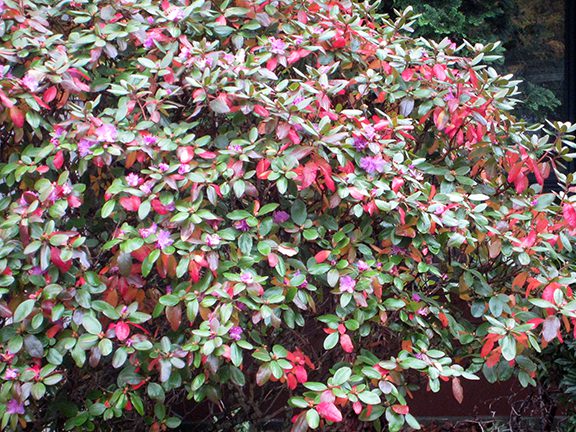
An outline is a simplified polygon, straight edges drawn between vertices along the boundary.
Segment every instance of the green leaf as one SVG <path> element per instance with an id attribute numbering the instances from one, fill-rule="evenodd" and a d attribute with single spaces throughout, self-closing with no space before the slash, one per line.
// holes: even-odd
<path id="1" fill-rule="evenodd" d="M 335 373 L 332 379 L 332 384 L 335 386 L 339 386 L 343 384 L 348 381 L 352 374 L 352 370 L 348 367 L 342 367 Z"/>
<path id="2" fill-rule="evenodd" d="M 377 405 L 381 403 L 381 400 L 379 396 L 375 392 L 371 391 L 365 391 L 363 392 L 358 394 L 358 398 L 363 402 L 369 405 Z"/>
<path id="3" fill-rule="evenodd" d="M 308 425 L 311 429 L 316 429 L 319 425 L 320 418 L 318 412 L 314 409 L 310 409 L 306 414 L 306 421 Z"/>
<path id="4" fill-rule="evenodd" d="M 35 299 L 29 299 L 19 304 L 14 313 L 13 319 L 15 323 L 22 321 L 29 316 L 33 309 L 35 304 Z"/>
<path id="5" fill-rule="evenodd" d="M 156 262 L 160 255 L 160 250 L 158 249 L 154 249 L 145 259 L 142 263 L 141 272 L 142 270 L 142 276 L 144 277 L 148 276 L 155 262 Z"/>
<path id="6" fill-rule="evenodd" d="M 109 200 L 102 206 L 101 210 L 101 214 L 102 218 L 107 218 L 113 211 L 115 207 L 116 203 L 114 200 Z"/>
<path id="7" fill-rule="evenodd" d="M 303 225 L 307 218 L 307 214 L 306 205 L 300 200 L 296 200 L 293 204 L 291 210 L 291 217 L 295 224 L 299 225 Z"/>
<path id="8" fill-rule="evenodd" d="M 323 345 L 324 349 L 329 350 L 335 347 L 339 340 L 339 335 L 338 331 L 328 335 L 325 339 Z"/>
<path id="9" fill-rule="evenodd" d="M 97 319 L 92 316 L 88 314 L 86 314 L 83 318 L 82 323 L 85 329 L 91 334 L 98 335 L 102 332 L 102 328 L 101 324 Z"/>

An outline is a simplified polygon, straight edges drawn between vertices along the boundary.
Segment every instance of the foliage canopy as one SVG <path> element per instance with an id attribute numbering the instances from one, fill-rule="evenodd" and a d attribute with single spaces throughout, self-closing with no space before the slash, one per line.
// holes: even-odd
<path id="1" fill-rule="evenodd" d="M 482 64 L 495 45 L 460 46 L 411 36 L 414 17 L 410 8 L 395 20 L 376 16 L 371 4 L 346 1 L 257 0 L 170 2 L 5 0 L 2 7 L 0 90 L 1 175 L 0 226 L 0 413 L 3 429 L 98 430 L 150 427 L 153 432 L 179 426 L 178 409 L 186 397 L 219 409 L 212 419 L 215 425 L 230 421 L 260 421 L 271 415 L 292 415 L 293 431 L 303 431 L 334 423 L 331 430 L 357 430 L 359 422 L 377 422 L 392 431 L 419 425 L 410 412 L 408 396 L 420 386 L 435 391 L 450 381 L 457 400 L 463 398 L 461 381 L 484 375 L 491 381 L 515 377 L 523 385 L 532 385 L 540 346 L 559 342 L 575 323 L 576 306 L 570 286 L 575 282 L 572 240 L 576 227 L 572 177 L 559 171 L 562 160 L 570 160 L 574 127 L 565 123 L 529 126 L 511 116 L 518 82 Z M 553 170 L 561 183 L 561 192 L 542 194 L 543 181 Z M 278 403 L 261 402 L 272 390 L 279 395 Z"/>

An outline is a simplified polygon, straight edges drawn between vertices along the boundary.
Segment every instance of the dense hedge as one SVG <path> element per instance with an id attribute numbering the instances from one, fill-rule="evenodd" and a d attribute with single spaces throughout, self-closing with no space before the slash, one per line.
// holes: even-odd
<path id="1" fill-rule="evenodd" d="M 3 428 L 38 430 L 166 429 L 179 426 L 180 416 L 200 406 L 216 429 L 229 430 L 236 424 L 257 424 L 272 418 L 291 418 L 295 432 L 329 426 L 330 430 L 359 430 L 361 422 L 374 422 L 393 431 L 419 425 L 408 408 L 411 392 L 451 385 L 457 401 L 464 397 L 461 380 L 485 375 L 491 382 L 513 376 L 524 386 L 533 384 L 539 347 L 560 342 L 575 324 L 573 237 L 576 227 L 572 177 L 559 172 L 562 160 L 570 160 L 574 127 L 565 122 L 531 127 L 511 116 L 518 83 L 482 64 L 494 46 L 464 46 L 412 37 L 413 14 L 409 8 L 396 21 L 378 18 L 370 4 L 345 1 L 258 0 L 170 2 L 5 0 L 2 8 L 0 90 L 1 178 L 0 223 L 0 412 Z M 542 194 L 543 181 L 555 170 L 562 192 Z"/>

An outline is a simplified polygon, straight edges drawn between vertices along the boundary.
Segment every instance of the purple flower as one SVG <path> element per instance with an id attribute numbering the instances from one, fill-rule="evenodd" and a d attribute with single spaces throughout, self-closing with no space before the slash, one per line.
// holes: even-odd
<path id="1" fill-rule="evenodd" d="M 18 370 L 13 368 L 7 368 L 5 372 L 4 379 L 9 380 L 13 380 L 17 378 L 18 376 Z"/>
<path id="2" fill-rule="evenodd" d="M 219 236 L 216 234 L 207 234 L 205 240 L 207 245 L 211 247 L 219 245 L 221 240 L 220 236 Z"/>
<path id="3" fill-rule="evenodd" d="M 368 142 L 364 137 L 360 136 L 355 136 L 354 139 L 353 143 L 356 150 L 361 151 L 363 151 L 368 146 Z"/>
<path id="4" fill-rule="evenodd" d="M 229 335 L 231 339 L 236 340 L 236 341 L 241 339 L 241 334 L 243 333 L 243 329 L 241 327 L 237 326 L 233 326 L 229 331 Z"/>
<path id="5" fill-rule="evenodd" d="M 421 296 L 417 293 L 413 293 L 415 294 L 412 294 L 412 300 L 416 302 L 419 302 L 421 300 Z"/>
<path id="6" fill-rule="evenodd" d="M 151 181 L 147 181 L 141 185 L 140 185 L 139 189 L 146 194 L 150 194 L 151 193 L 154 182 L 150 180 Z"/>
<path id="7" fill-rule="evenodd" d="M 173 244 L 174 241 L 172 240 L 170 236 L 170 232 L 166 230 L 160 230 L 157 234 L 157 247 L 163 250 L 167 247 Z"/>
<path id="8" fill-rule="evenodd" d="M 91 147 L 95 144 L 95 142 L 84 138 L 79 141 L 78 146 L 78 152 L 81 157 L 84 157 L 92 153 Z"/>
<path id="9" fill-rule="evenodd" d="M 365 125 L 363 128 L 364 132 L 368 138 L 368 139 L 372 140 L 375 136 L 376 135 L 376 131 L 374 127 L 371 125 Z"/>
<path id="10" fill-rule="evenodd" d="M 154 24 L 155 21 L 153 17 L 149 16 L 147 19 L 147 22 L 150 24 Z"/>
<path id="11" fill-rule="evenodd" d="M 359 260 L 357 264 L 357 266 L 358 270 L 363 271 L 365 271 L 369 269 L 369 267 L 367 263 L 362 260 Z"/>
<path id="12" fill-rule="evenodd" d="M 157 231 L 157 225 L 158 224 L 154 223 L 148 228 L 145 228 L 139 229 L 139 233 L 141 237 L 145 239 L 149 237 L 151 235 L 156 233 Z"/>
<path id="13" fill-rule="evenodd" d="M 171 21 L 179 21 L 183 19 L 184 17 L 184 10 L 179 7 L 173 6 L 168 9 L 167 19 Z"/>
<path id="14" fill-rule="evenodd" d="M 154 39 L 153 37 L 149 37 L 144 41 L 143 46 L 148 49 L 154 46 Z"/>
<path id="15" fill-rule="evenodd" d="M 35 266 L 28 272 L 32 275 L 41 275 L 44 273 L 41 267 L 37 266 Z"/>
<path id="16" fill-rule="evenodd" d="M 271 47 L 270 45 L 270 50 L 273 54 L 284 55 L 286 46 L 285 42 L 280 39 L 277 39 L 273 37 L 270 37 L 269 40 Z"/>
<path id="17" fill-rule="evenodd" d="M 158 169 L 162 172 L 164 172 L 168 170 L 169 169 L 169 165 L 165 163 L 161 163 L 158 165 Z"/>
<path id="18" fill-rule="evenodd" d="M 138 186 L 140 182 L 140 178 L 137 174 L 131 173 L 125 177 L 126 181 L 129 186 L 136 187 Z"/>
<path id="19" fill-rule="evenodd" d="M 353 293 L 356 285 L 356 281 L 351 277 L 347 275 L 340 277 L 340 284 L 339 288 L 341 293 L 346 292 Z"/>
<path id="20" fill-rule="evenodd" d="M 153 145 L 157 143 L 158 139 L 157 137 L 151 135 L 147 135 L 143 137 L 144 144 L 147 145 Z"/>
<path id="21" fill-rule="evenodd" d="M 235 145 L 230 144 L 228 147 L 228 150 L 237 153 L 241 153 L 242 151 L 242 146 L 237 144 Z"/>
<path id="22" fill-rule="evenodd" d="M 15 399 L 11 399 L 7 404 L 6 409 L 6 413 L 11 414 L 24 414 L 25 412 L 23 403 L 19 402 Z"/>
<path id="23" fill-rule="evenodd" d="M 188 164 L 182 164 L 179 166 L 178 173 L 182 175 L 183 175 L 191 171 L 191 166 Z"/>
<path id="24" fill-rule="evenodd" d="M 245 219 L 243 219 L 238 221 L 237 221 L 233 224 L 235 228 L 241 231 L 245 232 L 250 230 L 250 227 Z"/>
<path id="25" fill-rule="evenodd" d="M 428 314 L 428 309 L 426 306 L 425 308 L 421 308 L 417 310 L 417 314 L 421 316 L 427 316 Z"/>
<path id="26" fill-rule="evenodd" d="M 29 72 L 22 78 L 22 84 L 28 88 L 31 92 L 34 92 L 38 89 L 39 85 L 39 78 L 37 73 L 33 73 Z"/>
<path id="27" fill-rule="evenodd" d="M 366 156 L 368 157 L 363 157 L 360 161 L 360 167 L 370 174 L 381 173 L 385 170 L 386 163 L 381 156 L 376 156 L 372 157 Z"/>
<path id="28" fill-rule="evenodd" d="M 303 36 L 297 35 L 294 39 L 294 44 L 299 45 L 301 45 L 304 41 L 304 40 Z"/>
<path id="29" fill-rule="evenodd" d="M 273 222 L 277 224 L 280 224 L 285 222 L 289 220 L 290 216 L 287 212 L 283 211 L 275 211 L 273 214 Z"/>
<path id="30" fill-rule="evenodd" d="M 111 124 L 105 123 L 98 127 L 95 132 L 96 132 L 97 140 L 101 142 L 116 142 L 118 134 L 116 127 Z"/>
<path id="31" fill-rule="evenodd" d="M 251 272 L 243 272 L 240 277 L 240 279 L 243 283 L 248 284 L 252 283 L 254 282 L 254 278 Z"/>

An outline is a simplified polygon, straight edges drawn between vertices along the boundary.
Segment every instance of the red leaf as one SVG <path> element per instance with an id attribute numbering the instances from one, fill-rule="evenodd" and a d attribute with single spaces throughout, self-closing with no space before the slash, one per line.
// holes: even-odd
<path id="1" fill-rule="evenodd" d="M 303 366 L 297 365 L 293 370 L 296 378 L 299 383 L 305 383 L 307 380 L 307 374 L 306 370 Z"/>
<path id="2" fill-rule="evenodd" d="M 404 184 L 405 183 L 403 178 L 399 177 L 395 177 L 392 182 L 392 190 L 396 193 L 401 189 Z"/>
<path id="3" fill-rule="evenodd" d="M 315 255 L 315 259 L 317 263 L 321 263 L 325 261 L 328 257 L 332 251 L 324 250 L 319 252 Z"/>
<path id="4" fill-rule="evenodd" d="M 256 374 L 256 382 L 258 386 L 262 386 L 263 385 L 269 380 L 271 375 L 271 371 L 268 365 L 261 365 L 258 370 Z"/>
<path id="5" fill-rule="evenodd" d="M 520 247 L 525 248 L 531 248 L 536 242 L 537 238 L 537 234 L 535 230 L 532 230 L 528 236 L 524 238 L 520 244 Z"/>
<path id="6" fill-rule="evenodd" d="M 321 417 L 329 421 L 334 422 L 338 422 L 342 421 L 342 415 L 334 403 L 328 402 L 322 402 L 316 406 L 316 410 Z"/>
<path id="7" fill-rule="evenodd" d="M 9 108 L 10 114 L 10 116 L 15 127 L 20 128 L 24 127 L 24 116 L 22 112 L 16 107 L 12 106 L 14 107 Z"/>
<path id="8" fill-rule="evenodd" d="M 393 411 L 397 413 L 398 414 L 405 415 L 409 413 L 409 407 L 406 405 L 405 405 L 396 404 L 391 407 Z"/>
<path id="9" fill-rule="evenodd" d="M 287 382 L 287 385 L 290 390 L 294 390 L 297 386 L 298 383 L 296 377 L 292 374 L 288 374 L 286 378 Z"/>
<path id="10" fill-rule="evenodd" d="M 139 207 L 140 207 L 141 201 L 139 197 L 133 196 L 129 196 L 131 197 L 123 197 L 120 199 L 120 203 L 123 208 L 128 211 L 138 211 Z"/>
<path id="11" fill-rule="evenodd" d="M 406 81 L 411 81 L 413 76 L 415 72 L 414 69 L 408 68 L 406 68 L 402 73 L 401 75 L 403 80 Z"/>
<path id="12" fill-rule="evenodd" d="M 261 105 L 255 105 L 254 108 L 254 112 L 260 116 L 263 117 L 268 117 L 270 114 L 268 110 L 264 107 Z"/>
<path id="13" fill-rule="evenodd" d="M 51 260 L 54 265 L 63 273 L 66 273 L 70 268 L 72 264 L 72 260 L 64 261 L 62 260 L 60 256 L 60 249 L 59 249 L 55 247 L 51 247 Z"/>
<path id="14" fill-rule="evenodd" d="M 563 207 L 563 216 L 568 226 L 573 229 L 576 229 L 576 210 L 574 207 L 574 205 L 569 203 L 565 203 Z"/>
<path id="15" fill-rule="evenodd" d="M 332 169 L 329 163 L 322 159 L 317 162 L 318 167 L 320 170 L 324 178 L 324 182 L 327 188 L 332 192 L 336 191 L 334 180 L 333 182 L 332 175 Z"/>
<path id="16" fill-rule="evenodd" d="M 270 253 L 267 257 L 268 262 L 269 266 L 273 268 L 274 267 L 277 265 L 279 260 L 277 255 L 273 253 Z"/>
<path id="17" fill-rule="evenodd" d="M 452 392 L 454 397 L 459 404 L 462 404 L 464 397 L 464 391 L 459 378 L 455 376 L 452 380 Z"/>
<path id="18" fill-rule="evenodd" d="M 125 322 L 123 321 L 119 321 L 121 322 L 116 323 L 115 330 L 116 335 L 119 340 L 123 341 L 129 337 L 130 331 L 129 325 Z"/>
<path id="19" fill-rule="evenodd" d="M 45 103 L 49 103 L 54 100 L 57 94 L 57 89 L 55 86 L 51 86 L 45 90 L 43 95 L 43 99 Z"/>
<path id="20" fill-rule="evenodd" d="M 176 332 L 179 328 L 182 320 L 182 310 L 179 304 L 175 306 L 166 306 L 166 315 L 167 319 L 170 324 L 172 330 Z"/>
<path id="21" fill-rule="evenodd" d="M 312 185 L 316 179 L 318 168 L 315 163 L 310 162 L 305 165 L 302 173 L 301 188 L 305 189 Z"/>
<path id="22" fill-rule="evenodd" d="M 265 159 L 263 159 L 258 162 L 256 169 L 257 179 L 267 179 L 271 171 L 267 169 L 269 168 L 271 164 L 269 160 Z"/>
<path id="23" fill-rule="evenodd" d="M 443 65 L 437 64 L 433 66 L 433 72 L 436 77 L 437 78 L 442 81 L 446 80 L 445 66 Z"/>
<path id="24" fill-rule="evenodd" d="M 179 160 L 182 164 L 186 164 L 190 162 L 193 159 L 194 155 L 194 147 L 189 146 L 185 146 L 183 147 L 179 147 L 177 150 L 177 155 L 179 159 Z"/>
<path id="25" fill-rule="evenodd" d="M 53 162 L 55 168 L 59 170 L 63 166 L 64 158 L 62 150 L 59 150 L 54 157 Z"/>
<path id="26" fill-rule="evenodd" d="M 350 337 L 348 334 L 344 334 L 340 336 L 340 344 L 342 348 L 345 352 L 350 353 L 354 351 L 354 347 Z"/>

